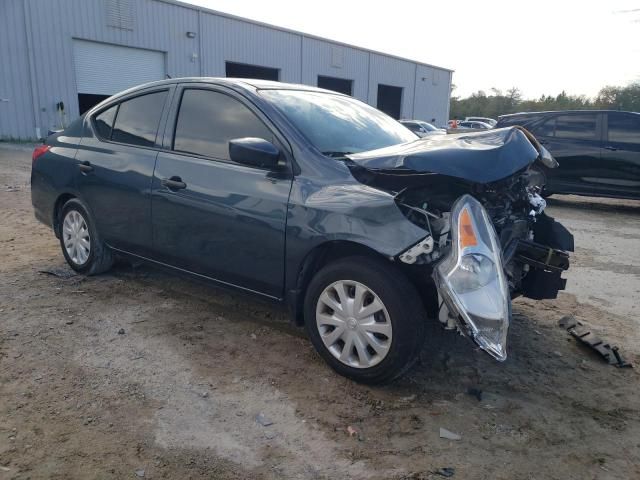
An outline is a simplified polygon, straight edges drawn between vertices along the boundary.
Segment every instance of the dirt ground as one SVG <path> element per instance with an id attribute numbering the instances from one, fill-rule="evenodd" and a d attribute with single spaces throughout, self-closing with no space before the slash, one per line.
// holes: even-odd
<path id="1" fill-rule="evenodd" d="M 548 211 L 572 229 L 577 244 L 567 292 L 552 302 L 515 301 L 508 360 L 501 365 L 454 334 L 443 335 L 438 351 L 424 351 L 419 365 L 400 381 L 384 387 L 366 387 L 337 376 L 323 363 L 301 331 L 289 325 L 285 312 L 258 301 L 144 267 L 119 266 L 109 274 L 88 278 L 71 275 L 65 278 L 40 272 L 53 269 L 68 274 L 56 237 L 33 217 L 29 194 L 30 146 L 0 144 L 0 479 L 124 479 L 129 478 L 210 479 L 437 479 L 439 468 L 453 467 L 456 479 L 640 479 L 640 330 L 638 304 L 640 297 L 640 202 L 564 197 L 552 198 Z M 621 348 L 622 353 L 637 366 L 633 369 L 617 369 L 579 345 L 556 322 L 569 313 Z M 459 441 L 438 438 L 441 426 L 462 436 Z M 265 426 L 255 420 L 260 413 L 273 424 Z M 470 388 L 483 391 L 480 400 L 467 392 Z"/>

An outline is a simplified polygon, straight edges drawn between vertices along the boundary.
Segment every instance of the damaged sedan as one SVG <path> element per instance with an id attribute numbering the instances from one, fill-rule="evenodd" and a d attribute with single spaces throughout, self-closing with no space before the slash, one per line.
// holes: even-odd
<path id="1" fill-rule="evenodd" d="M 555 298 L 566 283 L 560 274 L 568 268 L 574 237 L 545 212 L 540 167 L 553 168 L 558 164 L 528 131 L 515 127 L 476 133 L 420 138 L 384 113 L 345 95 L 311 87 L 256 80 L 187 78 L 150 83 L 118 94 L 97 105 L 63 131 L 53 134 L 33 152 L 32 200 L 36 217 L 54 230 L 67 263 L 79 273 L 90 275 L 107 271 L 119 256 L 151 264 L 288 305 L 294 323 L 305 327 L 318 353 L 339 373 L 360 382 L 379 383 L 397 378 L 415 363 L 432 323 L 461 333 L 500 362 L 506 359 L 512 298 L 521 295 L 536 299 Z"/>

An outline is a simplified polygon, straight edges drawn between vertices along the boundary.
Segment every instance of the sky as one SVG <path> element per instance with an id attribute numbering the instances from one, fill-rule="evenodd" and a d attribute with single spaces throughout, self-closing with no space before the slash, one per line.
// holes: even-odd
<path id="1" fill-rule="evenodd" d="M 186 0 L 189 3 L 291 29 L 455 70 L 453 78 L 455 89 L 452 95 L 464 97 L 479 90 L 519 88 L 525 98 L 536 98 L 543 94 L 556 94 L 564 90 L 569 94 L 593 96 L 605 85 L 623 85 L 640 80 L 640 0 L 538 0 L 534 2 L 513 0 L 461 0 L 445 1 L 371 0 L 367 1 L 327 0 L 310 2 L 302 0 Z"/>

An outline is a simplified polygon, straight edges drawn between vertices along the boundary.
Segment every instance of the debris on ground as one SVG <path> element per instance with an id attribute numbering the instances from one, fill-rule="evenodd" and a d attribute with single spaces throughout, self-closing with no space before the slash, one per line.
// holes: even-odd
<path id="1" fill-rule="evenodd" d="M 467 394 L 472 396 L 476 398 L 478 401 L 482 401 L 482 393 L 483 393 L 481 389 L 474 387 L 469 387 L 467 390 Z"/>
<path id="2" fill-rule="evenodd" d="M 415 401 L 417 397 L 416 393 L 408 396 L 402 397 L 400 399 L 401 402 L 409 403 Z"/>
<path id="3" fill-rule="evenodd" d="M 256 422 L 265 427 L 272 425 L 273 423 L 271 420 L 262 413 L 259 413 L 256 417 Z"/>
<path id="4" fill-rule="evenodd" d="M 442 476 L 448 478 L 453 477 L 455 474 L 455 468 L 451 467 L 444 467 L 432 472 L 436 475 Z"/>
<path id="5" fill-rule="evenodd" d="M 364 437 L 362 432 L 359 428 L 351 426 L 347 426 L 347 433 L 348 433 L 350 437 L 355 437 L 360 441 L 364 441 Z"/>
<path id="6" fill-rule="evenodd" d="M 144 478 L 145 476 L 145 471 L 144 469 L 140 469 L 135 471 L 135 475 L 140 478 Z"/>
<path id="7" fill-rule="evenodd" d="M 53 267 L 43 270 L 39 270 L 38 273 L 46 274 L 54 276 L 65 279 L 71 278 L 77 275 L 74 271 L 68 268 L 64 267 Z"/>
<path id="8" fill-rule="evenodd" d="M 608 364 L 613 365 L 619 368 L 632 368 L 632 364 L 626 361 L 621 355 L 617 346 L 612 346 L 597 336 L 588 328 L 571 316 L 565 316 L 560 319 L 558 323 L 560 327 L 564 328 L 574 337 L 582 343 L 588 346 L 599 354 Z"/>
<path id="9" fill-rule="evenodd" d="M 125 332 L 124 328 L 120 328 L 117 333 L 120 335 L 124 335 L 125 333 Z"/>
<path id="10" fill-rule="evenodd" d="M 459 439 L 460 441 L 462 437 L 460 435 L 450 431 L 444 428 L 440 427 L 439 435 L 440 437 L 441 438 L 458 441 Z"/>

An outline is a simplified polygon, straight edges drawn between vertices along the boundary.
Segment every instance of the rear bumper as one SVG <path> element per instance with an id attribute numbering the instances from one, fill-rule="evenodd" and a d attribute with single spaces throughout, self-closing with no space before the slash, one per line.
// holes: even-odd
<path id="1" fill-rule="evenodd" d="M 56 198 L 56 193 L 51 187 L 49 183 L 42 178 L 42 175 L 36 171 L 31 174 L 31 197 L 35 218 L 42 223 L 55 230 L 54 227 L 54 209 Z"/>

